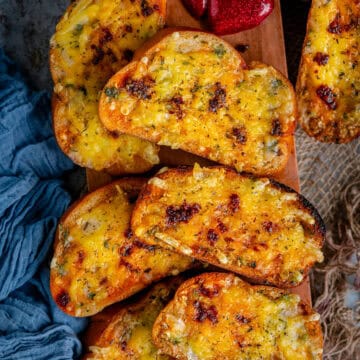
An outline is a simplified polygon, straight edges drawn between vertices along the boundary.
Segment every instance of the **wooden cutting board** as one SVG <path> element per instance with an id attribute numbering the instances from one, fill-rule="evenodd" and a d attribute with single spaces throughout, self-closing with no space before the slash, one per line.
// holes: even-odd
<path id="1" fill-rule="evenodd" d="M 281 13 L 280 0 L 275 0 L 275 8 L 271 15 L 259 26 L 251 30 L 235 34 L 223 36 L 224 39 L 236 47 L 240 45 L 241 48 L 246 49 L 242 54 L 246 61 L 258 60 L 273 66 L 287 76 L 287 68 L 284 39 Z M 167 0 L 167 20 L 166 22 L 168 26 L 183 26 L 197 28 L 204 28 L 200 22 L 191 17 L 182 4 L 180 0 Z M 293 142 L 291 154 L 286 169 L 276 179 L 285 184 L 299 191 L 299 181 L 296 157 L 295 143 Z M 108 174 L 96 172 L 92 170 L 87 169 L 87 180 L 89 192 L 97 188 L 110 182 L 113 179 Z M 298 293 L 306 302 L 311 303 L 311 295 L 309 281 L 307 278 L 299 287 L 292 289 L 293 292 Z M 160 153 L 160 157 L 164 165 L 171 165 L 171 159 L 175 155 L 166 149 L 162 149 Z M 177 160 L 181 160 L 185 164 L 189 164 L 193 163 L 195 158 L 180 151 L 176 151 Z"/>

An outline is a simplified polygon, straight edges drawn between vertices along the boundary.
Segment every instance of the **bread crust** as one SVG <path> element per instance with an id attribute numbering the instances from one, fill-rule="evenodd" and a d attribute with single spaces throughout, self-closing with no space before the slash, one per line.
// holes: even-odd
<path id="1" fill-rule="evenodd" d="M 50 68 L 54 83 L 54 93 L 52 102 L 53 126 L 57 141 L 63 152 L 79 165 L 97 170 L 104 170 L 113 175 L 145 172 L 158 162 L 158 147 L 146 141 L 126 135 L 109 132 L 102 126 L 98 116 L 98 93 L 109 78 L 130 61 L 135 50 L 164 25 L 166 10 L 166 0 L 133 1 L 127 0 L 103 0 L 95 2 L 84 0 L 77 0 L 70 5 L 56 27 L 56 31 L 50 42 Z"/>
<path id="2" fill-rule="evenodd" d="M 317 261 L 322 261 L 323 257 L 321 250 L 324 241 L 325 231 L 324 223 L 315 208 L 302 196 L 286 186 L 273 180 L 236 173 L 233 169 L 222 167 L 200 167 L 196 164 L 194 168 L 187 167 L 165 170 L 149 180 L 139 196 L 132 215 L 131 224 L 134 234 L 147 243 L 161 244 L 173 250 L 237 273 L 257 283 L 270 284 L 285 288 L 299 285 L 305 278 L 312 265 Z"/>
<path id="3" fill-rule="evenodd" d="M 163 355 L 159 354 L 152 341 L 151 335 L 153 324 L 159 313 L 164 307 L 173 297 L 176 290 L 184 279 L 179 276 L 177 277 L 168 279 L 156 284 L 150 288 L 134 297 L 128 302 L 116 304 L 108 308 L 91 318 L 91 322 L 85 334 L 83 343 L 86 347 L 85 354 L 82 360 L 119 359 L 139 359 L 147 356 L 147 359 L 162 360 L 169 360 L 174 358 L 167 355 Z"/>
<path id="4" fill-rule="evenodd" d="M 360 136 L 360 65 L 358 64 L 359 32 L 360 3 L 350 0 L 332 0 L 325 2 L 318 0 L 313 0 L 311 8 L 308 16 L 307 31 L 303 46 L 300 67 L 296 87 L 297 98 L 300 115 L 299 120 L 300 124 L 307 134 L 322 142 L 347 143 Z"/>
<path id="5" fill-rule="evenodd" d="M 133 206 L 133 202 L 145 181 L 141 178 L 128 178 L 118 180 L 99 189 L 87 195 L 73 205 L 69 209 L 60 220 L 55 237 L 54 248 L 54 255 L 51 263 L 50 282 L 50 290 L 55 301 L 60 308 L 68 314 L 79 317 L 92 315 L 101 311 L 104 307 L 126 298 L 144 288 L 153 282 L 170 275 L 175 275 L 193 266 L 193 259 L 176 254 L 158 246 L 148 246 L 134 237 L 130 229 L 130 217 Z"/>
<path id="6" fill-rule="evenodd" d="M 193 278 L 183 283 L 177 291 L 172 301 L 161 311 L 153 327 L 153 340 L 162 352 L 180 360 L 195 359 L 209 360 L 222 359 L 226 360 L 239 359 L 322 359 L 322 351 L 323 341 L 319 317 L 309 305 L 300 300 L 299 296 L 279 289 L 263 286 L 253 286 L 248 284 L 232 274 L 220 273 L 206 273 Z"/>
<path id="7" fill-rule="evenodd" d="M 158 144 L 180 149 L 243 171 L 264 175 L 276 174 L 285 168 L 288 160 L 297 113 L 295 95 L 290 83 L 280 72 L 269 66 L 254 61 L 247 66 L 243 58 L 231 45 L 214 35 L 198 31 L 180 30 L 176 28 L 163 30 L 156 37 L 157 42 L 153 40 L 138 51 L 133 61 L 113 76 L 105 86 L 101 94 L 99 106 L 99 115 L 102 122 L 109 131 L 118 131 L 140 137 Z"/>

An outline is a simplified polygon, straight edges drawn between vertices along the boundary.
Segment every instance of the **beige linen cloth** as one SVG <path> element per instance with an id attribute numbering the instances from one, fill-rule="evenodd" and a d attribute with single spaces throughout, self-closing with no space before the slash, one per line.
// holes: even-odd
<path id="1" fill-rule="evenodd" d="M 323 263 L 316 266 L 311 275 L 314 307 L 321 315 L 325 341 L 324 354 L 324 359 L 353 360 L 360 360 L 360 139 L 341 145 L 320 143 L 307 136 L 299 127 L 296 133 L 297 154 L 302 194 L 306 197 L 317 207 L 327 226 L 327 234 L 326 243 L 324 247 L 325 259 Z"/>

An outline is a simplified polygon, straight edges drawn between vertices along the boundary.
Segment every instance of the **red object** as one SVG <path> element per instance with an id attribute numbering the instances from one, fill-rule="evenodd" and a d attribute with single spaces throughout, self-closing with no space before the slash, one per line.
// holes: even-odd
<path id="1" fill-rule="evenodd" d="M 210 24 L 212 29 L 216 34 L 221 35 L 230 34 L 253 28 L 260 24 L 272 11 L 274 7 L 274 0 L 209 0 L 208 9 L 208 15 Z"/>
<path id="2" fill-rule="evenodd" d="M 184 5 L 191 14 L 193 16 L 198 19 L 202 17 L 205 13 L 207 6 L 207 0 L 182 0 L 182 1 Z"/>

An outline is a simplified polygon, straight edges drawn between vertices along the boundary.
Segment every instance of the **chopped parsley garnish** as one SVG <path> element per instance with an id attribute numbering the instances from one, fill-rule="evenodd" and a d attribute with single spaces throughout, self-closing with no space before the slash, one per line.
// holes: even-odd
<path id="1" fill-rule="evenodd" d="M 91 292 L 89 293 L 88 293 L 87 297 L 91 300 L 93 300 L 96 294 L 97 293 Z"/>
<path id="2" fill-rule="evenodd" d="M 222 45 L 224 44 L 220 44 L 215 47 L 214 48 L 214 52 L 219 58 L 223 58 L 223 57 L 226 52 L 226 50 L 224 46 Z"/>
<path id="3" fill-rule="evenodd" d="M 115 87 L 106 87 L 104 91 L 106 96 L 113 98 L 116 98 L 119 94 L 119 90 Z"/>

